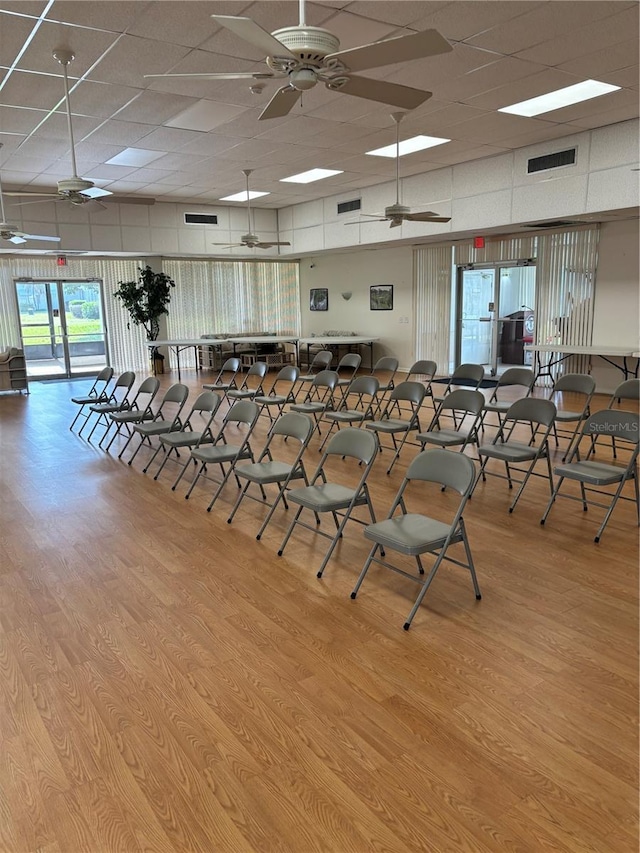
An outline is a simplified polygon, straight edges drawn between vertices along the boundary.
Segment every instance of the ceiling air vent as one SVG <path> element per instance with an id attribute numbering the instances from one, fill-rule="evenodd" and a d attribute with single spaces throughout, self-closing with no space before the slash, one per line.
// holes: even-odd
<path id="1" fill-rule="evenodd" d="M 354 200 L 338 203 L 337 208 L 337 213 L 340 214 L 356 211 L 361 209 L 361 199 L 354 199 Z"/>
<path id="2" fill-rule="evenodd" d="M 560 228 L 586 224 L 580 221 L 559 220 L 558 220 L 544 222 L 524 224 L 524 228 L 538 229 L 553 228 Z"/>
<path id="3" fill-rule="evenodd" d="M 528 160 L 527 172 L 529 174 L 575 164 L 576 160 L 576 149 L 573 148 L 534 158 Z"/>
<path id="4" fill-rule="evenodd" d="M 218 219 L 217 215 L 194 213 L 184 213 L 184 222 L 187 224 L 201 224 L 218 225 Z"/>

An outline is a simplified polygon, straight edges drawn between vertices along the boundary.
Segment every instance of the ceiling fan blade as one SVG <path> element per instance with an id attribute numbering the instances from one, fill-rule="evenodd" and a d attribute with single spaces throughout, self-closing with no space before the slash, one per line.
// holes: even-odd
<path id="1" fill-rule="evenodd" d="M 405 219 L 411 221 L 441 222 L 444 223 L 448 222 L 452 219 L 449 217 L 443 217 L 430 212 L 425 212 L 421 213 L 413 213 L 405 215 Z"/>
<path id="2" fill-rule="evenodd" d="M 27 242 L 27 240 L 21 236 L 15 235 L 14 236 L 7 238 L 9 242 L 11 242 L 15 244 L 21 244 Z"/>
<path id="3" fill-rule="evenodd" d="M 34 235 L 28 234 L 22 234 L 21 236 L 27 240 L 46 241 L 51 241 L 60 242 L 62 238 L 55 236 Z"/>
<path id="4" fill-rule="evenodd" d="M 325 65 L 330 64 L 334 59 L 344 64 L 349 70 L 360 71 L 406 61 L 433 56 L 451 51 L 452 47 L 446 39 L 434 28 L 413 34 L 390 39 L 365 45 L 351 49 L 330 54 L 325 57 Z"/>
<path id="5" fill-rule="evenodd" d="M 216 246 L 227 248 L 239 247 L 244 245 L 245 244 L 239 243 L 235 243 L 233 244 L 223 243 L 214 242 L 209 245 Z"/>
<path id="6" fill-rule="evenodd" d="M 381 80 L 375 80 L 353 75 L 346 78 L 339 78 L 335 83 L 330 80 L 326 82 L 327 88 L 358 97 L 391 105 L 408 110 L 414 109 L 432 96 L 431 92 L 425 91 L 402 85 Z"/>
<path id="7" fill-rule="evenodd" d="M 289 49 L 250 18 L 218 15 L 211 15 L 211 19 L 261 50 L 265 56 L 281 57 L 296 59 Z"/>
<path id="8" fill-rule="evenodd" d="M 4 195 L 9 197 L 58 197 L 58 192 L 53 192 L 44 193 L 28 192 L 5 191 Z"/>
<path id="9" fill-rule="evenodd" d="M 281 246 L 291 246 L 290 242 L 260 242 L 256 244 L 256 248 L 267 249 L 272 247 Z"/>
<path id="10" fill-rule="evenodd" d="M 259 120 L 269 119 L 286 116 L 296 103 L 303 93 L 289 86 L 286 86 L 276 92 L 259 116 Z"/>
<path id="11" fill-rule="evenodd" d="M 44 197 L 35 199 L 29 201 L 19 202 L 14 203 L 10 206 L 25 206 L 33 204 L 37 204 L 46 203 L 48 199 L 52 199 L 53 203 L 58 203 L 65 200 L 63 198 L 54 193 L 52 193 Z"/>
<path id="12" fill-rule="evenodd" d="M 284 78 L 286 74 L 281 74 L 266 72 L 222 72 L 218 73 L 176 73 L 154 74 L 148 74 L 142 75 L 146 78 L 186 78 L 220 80 L 245 79 L 254 79 L 258 80 L 265 79 Z"/>

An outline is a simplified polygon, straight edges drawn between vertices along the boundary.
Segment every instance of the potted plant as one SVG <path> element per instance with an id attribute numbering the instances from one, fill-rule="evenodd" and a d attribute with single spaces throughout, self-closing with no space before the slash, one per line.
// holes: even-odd
<path id="1" fill-rule="evenodd" d="M 139 268 L 138 281 L 119 282 L 119 287 L 114 293 L 115 298 L 119 299 L 130 314 L 130 321 L 126 324 L 129 329 L 131 322 L 144 328 L 148 342 L 158 340 L 160 327 L 159 322 L 161 316 L 168 313 L 168 307 L 171 297 L 171 288 L 175 287 L 175 282 L 163 272 L 156 272 L 148 265 L 144 268 Z M 162 373 L 164 357 L 158 352 L 157 348 L 151 347 L 150 353 L 155 372 Z"/>

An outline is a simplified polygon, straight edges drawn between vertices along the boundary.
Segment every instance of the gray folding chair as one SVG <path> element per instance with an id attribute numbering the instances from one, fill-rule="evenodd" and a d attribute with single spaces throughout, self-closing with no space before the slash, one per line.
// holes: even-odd
<path id="1" fill-rule="evenodd" d="M 540 523 L 544 524 L 557 498 L 562 497 L 581 502 L 585 513 L 590 505 L 605 508 L 606 513 L 593 541 L 598 543 L 616 505 L 619 500 L 635 501 L 637 522 L 640 526 L 640 505 L 637 464 L 639 446 L 640 426 L 638 413 L 614 409 L 606 409 L 589 416 L 582 427 L 581 434 L 591 439 L 585 459 L 580 458 L 579 442 L 575 442 L 573 451 L 567 463 L 554 467 L 554 472 L 559 478 Z M 629 457 L 626 464 L 608 462 L 593 459 L 599 438 L 615 438 L 620 451 L 623 447 L 629 451 Z M 580 484 L 580 495 L 559 493 L 565 480 L 571 480 Z M 628 480 L 634 480 L 634 498 L 621 494 Z M 587 493 L 597 494 L 603 499 L 609 499 L 606 503 L 587 497 Z M 612 493 L 610 487 L 618 485 Z"/>
<path id="2" fill-rule="evenodd" d="M 481 595 L 463 518 L 463 513 L 474 483 L 476 473 L 474 463 L 468 457 L 442 449 L 430 449 L 420 453 L 411 463 L 386 519 L 365 528 L 364 536 L 374 543 L 351 595 L 354 600 L 370 567 L 374 562 L 420 584 L 421 588 L 417 598 L 403 627 L 407 631 L 442 562 L 446 561 L 465 568 L 470 572 L 476 599 L 480 601 Z M 421 514 L 408 512 L 409 494 L 415 501 L 417 489 L 410 484 L 419 482 L 436 484 L 442 490 L 449 487 L 461 495 L 452 520 L 446 522 Z M 418 572 L 418 576 L 384 560 L 387 550 L 415 558 Z M 462 542 L 467 562 L 448 556 L 449 547 Z M 422 554 L 434 554 L 436 559 L 426 578 L 421 558 Z M 435 504 L 435 495 L 425 495 L 421 489 L 419 506 Z"/>
<path id="3" fill-rule="evenodd" d="M 154 416 L 152 404 L 160 386 L 160 381 L 153 375 L 143 380 L 130 404 L 130 408 L 126 411 L 114 412 L 109 415 L 110 422 L 100 441 L 100 447 L 110 431 L 112 426 L 116 425 L 116 430 L 106 448 L 107 453 L 124 426 L 130 435 L 130 425 L 147 420 L 151 420 Z"/>
<path id="4" fill-rule="evenodd" d="M 291 411 L 313 416 L 316 431 L 321 435 L 320 420 L 325 411 L 334 408 L 334 393 L 338 380 L 337 372 L 329 370 L 324 370 L 314 376 L 303 402 L 291 405 Z"/>
<path id="5" fill-rule="evenodd" d="M 276 418 L 282 414 L 285 405 L 296 403 L 296 390 L 300 374 L 299 367 L 292 365 L 287 365 L 282 367 L 276 376 L 270 389 L 265 395 L 258 395 L 254 397 L 254 401 L 260 405 L 260 415 L 264 410 L 269 417 L 270 421 L 274 422 L 274 417 L 271 412 L 272 407 L 277 410 Z"/>
<path id="6" fill-rule="evenodd" d="M 302 456 L 314 431 L 314 422 L 309 416 L 294 412 L 289 412 L 280 416 L 273 424 L 269 432 L 266 444 L 255 463 L 235 466 L 235 477 L 245 481 L 227 522 L 231 523 L 242 501 L 246 497 L 268 506 L 269 510 L 256 536 L 259 541 L 269 523 L 278 504 L 282 501 L 285 509 L 289 509 L 285 495 L 292 481 L 303 480 L 305 486 L 309 484 Z M 279 444 L 280 453 L 284 452 L 283 444 L 290 439 L 298 441 L 297 451 L 285 461 L 272 458 Z M 270 502 L 266 497 L 265 486 L 277 485 L 279 490 L 274 500 Z M 250 494 L 249 489 L 252 483 L 260 488 L 260 497 Z"/>
<path id="7" fill-rule="evenodd" d="M 330 426 L 319 449 L 323 450 L 334 429 L 344 426 L 360 425 L 364 422 L 373 419 L 373 412 L 376 402 L 379 383 L 376 377 L 368 375 L 357 377 L 350 383 L 344 396 L 349 407 L 336 410 L 327 410 L 324 414 L 324 420 L 329 422 Z"/>
<path id="8" fill-rule="evenodd" d="M 549 454 L 548 440 L 555 421 L 556 407 L 551 401 L 539 398 L 527 397 L 514 402 L 505 413 L 502 423 L 492 443 L 479 446 L 478 451 L 481 463 L 474 490 L 481 477 L 485 481 L 487 475 L 499 477 L 508 481 L 510 490 L 515 482 L 521 484 L 509 508 L 509 513 L 513 511 L 530 477 L 535 476 L 548 477 L 550 493 L 553 493 L 553 479 Z M 504 463 L 506 475 L 486 470 L 489 459 L 494 459 Z M 540 459 L 546 460 L 547 475 L 538 474 L 534 469 Z M 516 439 L 515 432 L 526 430 L 531 437 L 528 444 Z M 514 472 L 523 475 L 523 479 L 518 479 L 513 476 Z M 528 464 L 526 470 L 516 466 Z"/>
<path id="9" fill-rule="evenodd" d="M 496 413 L 498 420 L 498 427 L 501 423 L 504 415 L 514 401 L 514 391 L 509 392 L 511 399 L 501 399 L 501 392 L 505 388 L 519 388 L 524 389 L 524 393 L 519 393 L 517 399 L 531 395 L 535 380 L 535 372 L 529 368 L 521 367 L 511 367 L 498 377 L 497 383 L 489 399 L 484 406 L 484 412 Z"/>
<path id="10" fill-rule="evenodd" d="M 391 392 L 388 402 L 380 419 L 366 422 L 365 427 L 370 430 L 391 436 L 395 453 L 386 473 L 390 474 L 410 433 L 415 430 L 420 431 L 419 411 L 426 393 L 425 386 L 421 382 L 405 381 L 398 384 Z M 403 418 L 391 417 L 391 414 L 400 403 L 408 404 L 407 416 Z M 396 439 L 396 435 L 403 435 L 399 444 Z"/>
<path id="11" fill-rule="evenodd" d="M 412 364 L 405 378 L 406 381 L 422 381 L 425 385 L 425 398 L 429 397 L 433 398 L 433 392 L 432 383 L 437 371 L 437 363 L 432 360 L 418 360 Z"/>
<path id="12" fill-rule="evenodd" d="M 356 507 L 367 506 L 371 520 L 375 524 L 375 516 L 366 481 L 378 452 L 377 436 L 354 427 L 346 427 L 334 435 L 324 451 L 319 464 L 307 487 L 290 490 L 287 495 L 289 502 L 297 504 L 298 508 L 277 554 L 282 555 L 294 529 L 298 525 L 331 541 L 317 574 L 320 578 L 342 535 L 346 524 L 350 519 L 362 524 L 366 523 L 352 515 Z M 340 458 L 349 463 L 350 470 L 355 462 L 360 475 L 356 485 L 329 480 L 325 469 L 330 460 Z M 333 535 L 320 529 L 320 514 L 331 513 L 336 529 Z M 307 524 L 299 518 L 305 509 L 314 513 L 316 525 Z"/>
<path id="13" fill-rule="evenodd" d="M 107 401 L 89 405 L 89 414 L 79 431 L 78 435 L 81 435 L 92 414 L 96 414 L 97 418 L 94 423 L 88 437 L 89 442 L 97 426 L 103 426 L 105 430 L 109 428 L 109 416 L 113 413 L 126 410 L 130 407 L 129 396 L 135 381 L 135 371 L 125 371 L 118 376 Z"/>
<path id="14" fill-rule="evenodd" d="M 306 374 L 299 376 L 299 381 L 304 384 L 312 382 L 315 376 L 320 372 L 329 369 L 333 359 L 333 353 L 329 350 L 320 350 L 314 356 Z"/>
<path id="15" fill-rule="evenodd" d="M 443 448 L 459 447 L 461 453 L 469 446 L 477 446 L 479 442 L 479 432 L 482 422 L 482 418 L 485 402 L 485 396 L 479 391 L 459 388 L 453 391 L 444 398 L 437 407 L 433 418 L 427 430 L 416 435 L 416 441 L 421 445 L 422 449 L 428 444 Z"/>
<path id="16" fill-rule="evenodd" d="M 218 409 L 222 401 L 222 397 L 214 391 L 203 391 L 198 396 L 182 425 L 182 430 L 159 434 L 159 444 L 151 458 L 143 470 L 145 474 L 158 454 L 163 451 L 162 461 L 153 479 L 157 480 L 167 461 L 171 458 L 171 454 L 175 453 L 177 461 L 180 457 L 180 449 L 187 448 L 191 449 L 213 441 L 212 424 Z"/>
<path id="17" fill-rule="evenodd" d="M 434 404 L 442 401 L 444 397 L 458 386 L 462 386 L 469 387 L 473 390 L 478 390 L 484 377 L 484 366 L 479 364 L 469 363 L 463 363 L 457 367 L 449 378 L 442 392 L 433 395 Z"/>
<path id="18" fill-rule="evenodd" d="M 268 365 L 264 362 L 257 361 L 250 366 L 240 387 L 236 388 L 232 388 L 227 391 L 227 400 L 231 403 L 244 399 L 253 399 L 258 395 L 264 394 L 263 381 L 268 371 Z"/>
<path id="19" fill-rule="evenodd" d="M 112 367 L 104 367 L 97 375 L 92 385 L 86 394 L 81 396 L 72 397 L 71 402 L 80 406 L 69 428 L 72 430 L 77 420 L 83 416 L 83 424 L 89 416 L 87 409 L 90 405 L 108 401 L 109 397 L 109 392 L 108 387 L 113 377 L 114 372 Z"/>
<path id="20" fill-rule="evenodd" d="M 376 417 L 381 414 L 385 401 L 386 394 L 394 389 L 395 385 L 394 380 L 396 374 L 399 366 L 398 358 L 385 356 L 377 360 L 371 371 L 371 375 L 376 377 L 379 382 L 379 388 L 376 409 Z"/>
<path id="21" fill-rule="evenodd" d="M 203 388 L 220 394 L 226 400 L 228 390 L 237 388 L 237 375 L 241 368 L 241 359 L 238 357 L 230 357 L 224 361 L 216 378 L 212 383 L 203 384 Z"/>
<path id="22" fill-rule="evenodd" d="M 361 364 L 361 356 L 357 353 L 347 353 L 342 358 L 336 368 L 339 377 L 337 388 L 342 390 L 340 405 L 344 404 L 346 391 L 351 382 L 354 378 Z"/>
<path id="23" fill-rule="evenodd" d="M 562 459 L 563 463 L 570 455 L 583 423 L 590 413 L 590 403 L 596 387 L 596 383 L 592 376 L 585 374 L 568 373 L 558 378 L 554 385 L 549 398 L 555 404 L 557 411 L 553 431 L 557 448 L 559 444 L 559 435 L 567 436 L 568 442 Z M 569 395 L 569 409 L 564 405 L 565 395 Z M 570 430 L 562 427 L 566 424 L 575 424 L 574 428 Z"/>
<path id="24" fill-rule="evenodd" d="M 254 401 L 242 400 L 233 404 L 226 413 L 221 426 L 212 443 L 192 449 L 191 454 L 172 488 L 175 489 L 191 460 L 200 465 L 185 496 L 188 500 L 199 478 L 214 479 L 208 475 L 208 465 L 219 465 L 221 470 L 221 479 L 216 490 L 207 508 L 209 513 L 239 461 L 247 459 L 254 463 L 254 456 L 250 443 L 251 436 L 259 415 L 259 407 Z M 236 482 L 240 488 L 240 482 L 236 476 Z"/>
<path id="25" fill-rule="evenodd" d="M 188 397 L 189 389 L 185 384 L 175 383 L 165 393 L 153 420 L 133 425 L 131 434 L 117 457 L 121 458 L 134 436 L 138 436 L 140 440 L 132 456 L 128 461 L 128 466 L 132 464 L 142 446 L 146 444 L 153 450 L 152 438 L 176 430 L 182 430 L 181 414 Z"/>

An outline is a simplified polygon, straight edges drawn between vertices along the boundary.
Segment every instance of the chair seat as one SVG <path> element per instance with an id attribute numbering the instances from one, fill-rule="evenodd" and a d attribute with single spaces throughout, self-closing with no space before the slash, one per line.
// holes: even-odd
<path id="1" fill-rule="evenodd" d="M 174 425 L 174 420 L 157 420 L 150 423 L 141 423 L 135 427 L 135 431 L 143 437 L 147 437 L 159 435 L 165 433 L 169 433 Z"/>
<path id="2" fill-rule="evenodd" d="M 138 410 L 126 410 L 128 411 L 114 412 L 111 419 L 116 423 L 135 423 L 153 419 L 153 412 L 142 412 Z"/>
<path id="3" fill-rule="evenodd" d="M 217 384 L 203 384 L 203 388 L 207 390 L 218 391 L 226 391 L 234 387 L 233 383 L 221 383 Z"/>
<path id="4" fill-rule="evenodd" d="M 275 460 L 271 461 L 251 464 L 236 467 L 235 472 L 238 477 L 243 477 L 255 483 L 265 484 L 280 483 L 288 477 L 293 467 L 286 463 Z"/>
<path id="5" fill-rule="evenodd" d="M 229 443 L 196 448 L 192 451 L 191 456 L 196 459 L 207 464 L 218 464 L 236 459 L 242 459 L 251 458 L 251 451 L 247 449 L 241 452 L 240 446 L 229 444 Z"/>
<path id="6" fill-rule="evenodd" d="M 354 490 L 337 483 L 326 483 L 292 490 L 287 494 L 287 499 L 313 511 L 324 512 L 348 508 L 354 496 Z"/>
<path id="7" fill-rule="evenodd" d="M 384 420 L 370 422 L 366 424 L 366 428 L 386 433 L 405 432 L 410 425 L 410 422 L 400 419 L 389 418 Z"/>
<path id="8" fill-rule="evenodd" d="M 581 461 L 558 466 L 554 468 L 554 473 L 558 476 L 581 481 L 588 484 L 604 486 L 619 482 L 627 476 L 625 467 L 603 463 L 587 461 Z"/>
<path id="9" fill-rule="evenodd" d="M 289 397 L 285 395 L 271 395 L 267 396 L 258 396 L 254 397 L 254 402 L 260 405 L 283 405 L 287 403 L 289 399 Z"/>
<path id="10" fill-rule="evenodd" d="M 519 442 L 506 442 L 503 444 L 484 445 L 479 447 L 478 452 L 480 456 L 485 456 L 507 462 L 521 462 L 533 459 L 538 455 L 539 449 L 536 447 L 518 443 Z"/>
<path id="11" fill-rule="evenodd" d="M 364 420 L 366 416 L 366 412 L 361 410 L 341 410 L 337 411 L 330 411 L 326 413 L 326 420 L 333 420 L 339 423 L 351 423 L 355 421 L 360 421 Z"/>
<path id="12" fill-rule="evenodd" d="M 395 550 L 406 555 L 413 556 L 441 547 L 452 529 L 450 525 L 422 515 L 408 513 L 367 526 L 364 531 L 365 538 L 382 545 L 382 547 Z"/>
<path id="13" fill-rule="evenodd" d="M 231 389 L 228 393 L 228 398 L 235 400 L 246 399 L 250 399 L 254 398 L 256 394 L 256 390 L 252 389 L 247 389 L 241 390 L 235 389 Z"/>
<path id="14" fill-rule="evenodd" d="M 295 404 L 291 406 L 291 411 L 307 414 L 322 413 L 327 409 L 328 404 L 323 402 L 318 402 L 314 403 L 305 403 Z"/>
<path id="15" fill-rule="evenodd" d="M 91 396 L 85 396 L 75 397 L 71 398 L 71 402 L 80 405 L 84 405 L 97 404 L 101 402 L 106 402 L 107 398 L 105 395 L 95 395 Z"/>
<path id="16" fill-rule="evenodd" d="M 202 436 L 202 432 L 190 431 L 176 431 L 174 432 L 165 433 L 160 436 L 161 444 L 176 448 L 192 446 L 198 443 Z"/>
<path id="17" fill-rule="evenodd" d="M 129 411 L 129 404 L 125 402 L 118 403 L 103 403 L 90 406 L 92 412 L 100 414 L 108 414 L 125 411 Z"/>
<path id="18" fill-rule="evenodd" d="M 556 422 L 570 422 L 582 420 L 584 419 L 584 412 L 571 411 L 565 410 L 567 411 L 558 411 L 555 418 Z"/>
<path id="19" fill-rule="evenodd" d="M 420 433 L 416 435 L 416 441 L 422 444 L 432 444 L 441 447 L 448 447 L 463 444 L 469 439 L 470 433 L 465 431 L 443 428 L 445 429 L 434 430 L 424 433 Z"/>
<path id="20" fill-rule="evenodd" d="M 512 405 L 512 402 L 504 401 L 496 401 L 498 402 L 486 403 L 483 408 L 487 412 L 506 413 Z"/>

